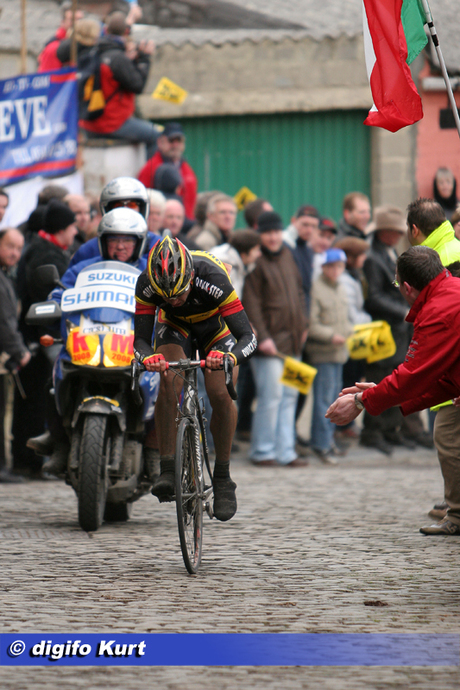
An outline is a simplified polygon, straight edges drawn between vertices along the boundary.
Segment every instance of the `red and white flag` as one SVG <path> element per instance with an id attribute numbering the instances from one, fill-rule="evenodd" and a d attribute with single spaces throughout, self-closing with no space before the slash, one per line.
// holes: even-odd
<path id="1" fill-rule="evenodd" d="M 423 116 L 422 102 L 411 75 L 409 64 L 420 53 L 427 41 L 424 29 L 424 16 L 417 0 L 363 0 L 364 6 L 363 19 L 365 58 L 374 104 L 365 121 L 366 125 L 381 127 L 393 132 L 419 121 Z"/>

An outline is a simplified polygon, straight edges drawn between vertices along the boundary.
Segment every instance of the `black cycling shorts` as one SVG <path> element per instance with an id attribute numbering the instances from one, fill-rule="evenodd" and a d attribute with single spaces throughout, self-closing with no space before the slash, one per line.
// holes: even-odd
<path id="1" fill-rule="evenodd" d="M 160 346 L 172 344 L 181 346 L 187 358 L 194 356 L 192 349 L 192 341 L 195 341 L 200 353 L 200 357 L 204 358 L 212 350 L 218 350 L 224 352 L 230 352 L 236 343 L 235 339 L 223 318 L 217 314 L 197 322 L 189 323 L 165 314 L 164 310 L 159 310 L 155 326 L 154 350 L 157 351 Z"/>

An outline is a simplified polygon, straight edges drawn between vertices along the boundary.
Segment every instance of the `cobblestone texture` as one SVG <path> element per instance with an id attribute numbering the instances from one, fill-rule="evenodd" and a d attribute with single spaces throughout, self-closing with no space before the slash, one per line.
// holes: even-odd
<path id="1" fill-rule="evenodd" d="M 14 486 L 0 485 L 0 534 L 4 564 L 0 576 L 0 607 L 3 632 L 184 632 L 337 632 L 427 632 L 459 632 L 459 538 L 422 537 L 417 528 L 428 521 L 424 512 L 442 497 L 441 476 L 434 452 L 398 452 L 390 459 L 355 449 L 335 467 L 322 466 L 312 460 L 309 468 L 253 468 L 239 454 L 232 473 L 238 484 L 239 511 L 227 525 L 205 519 L 203 562 L 198 576 L 188 576 L 181 560 L 174 507 L 147 496 L 135 504 L 132 519 L 126 524 L 106 525 L 89 536 L 78 528 L 76 502 L 71 488 L 59 482 L 41 482 Z M 319 668 L 282 667 L 238 668 L 4 668 L 0 668 L 0 686 L 5 690 L 37 688 L 58 689 L 146 688 L 204 690 L 243 688 L 320 688 L 338 690 L 412 688 L 418 690 L 459 688 L 459 667 L 413 668 Z M 363 606 L 368 599 L 387 603 L 382 607 Z"/>

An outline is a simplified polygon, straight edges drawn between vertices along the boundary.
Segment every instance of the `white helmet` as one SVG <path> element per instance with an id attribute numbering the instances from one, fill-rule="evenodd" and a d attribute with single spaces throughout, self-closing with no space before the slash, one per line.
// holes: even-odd
<path id="1" fill-rule="evenodd" d="M 105 260 L 110 260 L 108 253 L 107 240 L 107 236 L 114 235 L 130 235 L 136 238 L 136 245 L 133 253 L 128 263 L 133 263 L 139 259 L 144 252 L 148 231 L 146 222 L 142 216 L 137 212 L 128 208 L 116 208 L 104 215 L 98 226 L 97 234 L 100 254 Z"/>
<path id="2" fill-rule="evenodd" d="M 145 187 L 141 182 L 134 178 L 128 177 L 117 177 L 105 186 L 101 193 L 100 202 L 100 206 L 102 215 L 116 207 L 125 205 L 131 201 L 136 202 L 139 208 L 139 212 L 147 222 L 149 211 L 149 199 L 147 191 Z"/>

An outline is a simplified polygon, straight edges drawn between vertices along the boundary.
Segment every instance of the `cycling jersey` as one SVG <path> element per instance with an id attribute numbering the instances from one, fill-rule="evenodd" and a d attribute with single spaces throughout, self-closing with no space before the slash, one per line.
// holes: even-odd
<path id="1" fill-rule="evenodd" d="M 153 290 L 146 270 L 139 276 L 136 287 L 136 307 L 134 351 L 140 361 L 155 352 L 151 345 L 155 317 L 158 309 L 158 323 L 164 329 L 172 328 L 180 332 L 181 328 L 185 338 L 194 337 L 206 354 L 220 340 L 233 334 L 237 342 L 232 349 L 238 363 L 252 355 L 257 346 L 257 341 L 243 307 L 234 289 L 224 264 L 210 253 L 201 251 L 192 251 L 194 274 L 187 299 L 183 305 L 174 307 L 164 301 L 163 297 Z"/>

